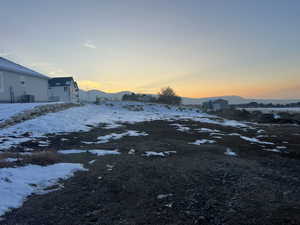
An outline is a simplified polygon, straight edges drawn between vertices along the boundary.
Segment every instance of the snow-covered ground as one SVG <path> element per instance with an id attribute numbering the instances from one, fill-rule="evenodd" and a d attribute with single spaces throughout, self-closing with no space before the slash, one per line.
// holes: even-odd
<path id="1" fill-rule="evenodd" d="M 47 193 L 44 189 L 57 183 L 58 179 L 66 179 L 70 177 L 77 171 L 81 170 L 85 170 L 81 164 L 62 163 L 51 165 L 44 167 L 36 165 L 28 165 L 23 167 L 13 168 L 4 168 L 0 169 L 0 216 L 2 215 L 11 208 L 16 208 L 21 206 L 26 198 L 30 195 L 34 193 L 40 194 Z"/>
<path id="2" fill-rule="evenodd" d="M 66 110 L 41 116 L 31 120 L 28 120 L 10 127 L 0 130 L 0 149 L 7 149 L 20 143 L 36 138 L 41 137 L 47 134 L 74 132 L 81 131 L 87 131 L 91 129 L 90 125 L 96 125 L 100 123 L 104 123 L 111 127 L 115 127 L 120 123 L 126 122 L 131 123 L 155 120 L 160 120 L 158 119 L 174 121 L 181 119 L 191 119 L 199 122 L 216 124 L 225 126 L 238 127 L 248 127 L 247 125 L 236 121 L 222 119 L 217 117 L 201 113 L 196 109 L 191 108 L 173 107 L 163 105 L 132 102 L 110 102 L 99 105 L 86 105 L 84 106 L 71 108 Z"/>
<path id="3" fill-rule="evenodd" d="M 260 111 L 264 113 L 276 113 L 283 112 L 296 113 L 300 113 L 300 107 L 291 107 L 289 108 L 241 108 L 239 109 L 244 109 L 250 112 L 255 111 Z"/>
<path id="4" fill-rule="evenodd" d="M 0 104 L 0 123 L 20 113 L 28 110 L 32 110 L 34 108 L 38 106 L 49 104 L 56 104 L 57 102 L 53 103 L 23 103 L 5 104 Z"/>

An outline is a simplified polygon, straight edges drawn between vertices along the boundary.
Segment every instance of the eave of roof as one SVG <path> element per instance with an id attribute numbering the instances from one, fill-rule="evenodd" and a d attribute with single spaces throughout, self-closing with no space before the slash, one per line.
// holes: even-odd
<path id="1" fill-rule="evenodd" d="M 39 73 L 30 69 L 13 62 L 2 57 L 0 57 L 0 60 L 4 63 L 0 63 L 0 70 L 16 73 L 24 75 L 33 76 L 31 77 L 36 77 L 49 80 L 51 78 L 47 76 Z"/>
<path id="2" fill-rule="evenodd" d="M 48 82 L 50 87 L 61 86 L 69 86 L 72 84 L 70 83 L 66 83 L 69 81 L 73 81 L 75 83 L 74 79 L 72 78 L 74 77 L 54 77 L 56 78 L 51 78 Z"/>

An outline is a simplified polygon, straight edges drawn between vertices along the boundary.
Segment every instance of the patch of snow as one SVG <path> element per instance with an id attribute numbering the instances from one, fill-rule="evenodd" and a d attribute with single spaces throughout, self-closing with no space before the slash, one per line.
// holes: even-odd
<path id="1" fill-rule="evenodd" d="M 216 135 L 220 136 L 224 136 L 225 135 L 221 133 L 217 133 L 213 132 L 208 135 L 212 136 Z"/>
<path id="2" fill-rule="evenodd" d="M 275 144 L 271 142 L 267 142 L 261 141 L 255 138 L 246 137 L 244 136 L 240 136 L 241 139 L 248 141 L 252 143 L 262 144 L 269 145 L 273 145 Z"/>
<path id="3" fill-rule="evenodd" d="M 274 113 L 273 116 L 274 119 L 280 119 L 281 118 L 280 115 L 279 115 L 276 113 Z"/>
<path id="4" fill-rule="evenodd" d="M 31 139 L 33 138 L 23 137 L 6 137 L 4 138 L 0 138 L 0 140 L 2 143 L 0 145 L 0 150 L 2 150 L 7 149 L 11 147 L 20 144 L 18 143 L 23 143 L 29 141 L 33 140 Z"/>
<path id="5" fill-rule="evenodd" d="M 190 128 L 180 124 L 176 123 L 172 124 L 169 125 L 174 126 L 177 128 L 175 129 L 182 132 L 186 132 L 190 130 Z"/>
<path id="6" fill-rule="evenodd" d="M 114 133 L 103 136 L 101 136 L 96 139 L 100 140 L 95 143 L 106 143 L 113 140 L 117 140 L 122 138 L 126 136 L 147 136 L 148 134 L 144 132 L 140 132 L 133 130 L 129 130 L 129 131 L 122 133 Z"/>
<path id="7" fill-rule="evenodd" d="M 28 155 L 29 156 L 34 154 L 31 152 L 18 152 L 18 154 L 23 155 Z"/>
<path id="8" fill-rule="evenodd" d="M 19 160 L 20 159 L 14 158 L 6 158 L 1 160 L 0 161 L 1 162 L 15 162 Z"/>
<path id="9" fill-rule="evenodd" d="M 173 204 L 174 203 L 169 203 L 164 205 L 167 207 L 172 208 Z"/>
<path id="10" fill-rule="evenodd" d="M 22 150 L 26 151 L 34 151 L 34 149 L 32 148 L 27 147 Z"/>
<path id="11" fill-rule="evenodd" d="M 216 133 L 220 132 L 220 130 L 214 129 L 205 128 L 201 128 L 196 130 L 198 131 L 202 133 L 202 132 L 204 133 L 208 132 L 207 133 L 213 132 L 211 133 Z"/>
<path id="12" fill-rule="evenodd" d="M 191 144 L 197 145 L 208 144 L 213 144 L 217 142 L 213 140 L 201 139 L 202 140 L 197 140 L 194 142 L 188 143 Z"/>
<path id="13" fill-rule="evenodd" d="M 227 148 L 224 154 L 230 156 L 236 156 L 238 155 L 229 148 Z"/>
<path id="14" fill-rule="evenodd" d="M 112 170 L 114 167 L 114 165 L 107 164 L 106 167 L 108 171 L 112 171 Z"/>
<path id="15" fill-rule="evenodd" d="M 176 154 L 178 152 L 174 151 L 164 151 L 164 153 L 169 155 L 172 154 Z"/>
<path id="16" fill-rule="evenodd" d="M 2 215 L 10 209 L 20 207 L 28 196 L 34 193 L 39 193 L 47 187 L 51 186 L 57 183 L 58 179 L 66 179 L 74 175 L 75 171 L 85 170 L 81 164 L 64 163 L 61 163 L 48 166 L 28 165 L 23 167 L 13 168 L 4 168 L 0 169 L 0 194 L 1 198 L 0 205 L 0 216 Z"/>
<path id="17" fill-rule="evenodd" d="M 169 193 L 171 194 L 159 194 L 157 197 L 157 199 L 160 199 L 158 200 L 162 199 L 173 196 L 173 194 Z"/>
<path id="18" fill-rule="evenodd" d="M 164 157 L 165 156 L 164 152 L 158 152 L 148 151 L 143 154 L 147 157 L 152 156 L 159 156 Z"/>
<path id="19" fill-rule="evenodd" d="M 97 156 L 112 155 L 116 155 L 121 153 L 116 150 L 107 150 L 93 149 L 83 150 L 75 149 L 71 149 L 69 150 L 61 150 L 57 151 L 58 153 L 63 154 L 76 154 L 85 153 L 96 154 Z"/>
<path id="20" fill-rule="evenodd" d="M 277 153 L 282 152 L 280 150 L 276 149 L 263 149 L 264 151 L 277 152 Z"/>
<path id="21" fill-rule="evenodd" d="M 97 144 L 97 142 L 93 142 L 85 141 L 81 141 L 81 143 L 88 145 L 93 144 Z"/>
<path id="22" fill-rule="evenodd" d="M 5 121 L 18 114 L 23 112 L 31 110 L 36 107 L 49 104 L 55 104 L 58 102 L 53 103 L 49 103 L 47 102 L 45 103 L 22 103 L 4 104 L 0 104 L 0 123 Z"/>
<path id="23" fill-rule="evenodd" d="M 214 136 L 211 138 L 219 139 L 223 139 L 223 137 L 219 136 Z"/>
<path id="24" fill-rule="evenodd" d="M 42 147 L 46 147 L 49 146 L 49 141 L 39 141 L 38 144 L 39 142 L 38 146 Z"/>
<path id="25" fill-rule="evenodd" d="M 233 136 L 242 136 L 238 133 L 231 133 L 229 134 L 226 135 Z"/>
<path id="26" fill-rule="evenodd" d="M 128 152 L 128 154 L 135 154 L 135 150 L 134 149 L 130 149 Z"/>
<path id="27" fill-rule="evenodd" d="M 120 124 L 112 123 L 114 124 L 108 124 L 103 127 L 105 129 L 113 129 L 118 128 L 123 126 Z"/>
<path id="28" fill-rule="evenodd" d="M 266 138 L 270 136 L 267 135 L 258 135 L 257 138 Z"/>
<path id="29" fill-rule="evenodd" d="M 96 162 L 96 160 L 92 160 L 88 162 L 90 163 L 88 164 L 92 164 Z"/>
<path id="30" fill-rule="evenodd" d="M 84 153 L 88 153 L 88 150 L 77 150 L 73 149 L 75 150 L 62 150 L 56 151 L 60 154 L 77 154 Z"/>
<path id="31" fill-rule="evenodd" d="M 287 149 L 287 147 L 285 146 L 276 146 L 276 149 Z"/>

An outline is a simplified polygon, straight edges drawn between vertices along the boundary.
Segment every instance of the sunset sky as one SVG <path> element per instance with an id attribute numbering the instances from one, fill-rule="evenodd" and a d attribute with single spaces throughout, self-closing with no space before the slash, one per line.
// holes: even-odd
<path id="1" fill-rule="evenodd" d="M 33 0 L 13 0 L 1 2 L 0 15 L 0 55 L 50 76 L 74 76 L 82 89 L 97 89 L 108 92 L 114 92 L 127 90 L 144 93 L 157 93 L 161 87 L 172 86 L 180 96 L 193 97 L 204 97 L 228 95 L 239 95 L 245 97 L 268 98 L 300 98 L 300 1 L 296 0 L 152 0 L 53 0 L 49 1 Z"/>

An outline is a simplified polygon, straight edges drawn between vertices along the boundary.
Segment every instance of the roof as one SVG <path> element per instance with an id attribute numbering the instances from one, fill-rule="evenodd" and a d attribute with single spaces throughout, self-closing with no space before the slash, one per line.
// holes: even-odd
<path id="1" fill-rule="evenodd" d="M 19 73 L 19 74 L 32 76 L 45 79 L 50 79 L 48 76 L 44 75 L 30 69 L 20 65 L 2 57 L 0 57 L 0 70 L 2 70 L 10 72 Z"/>
<path id="2" fill-rule="evenodd" d="M 57 78 L 53 78 L 48 81 L 50 87 L 51 85 L 51 87 L 58 86 L 69 86 L 71 85 L 71 81 L 73 81 L 74 83 L 73 77 L 55 77 Z"/>
<path id="3" fill-rule="evenodd" d="M 227 105 L 228 101 L 227 100 L 221 99 L 217 99 L 211 102 L 216 103 L 226 103 Z"/>

